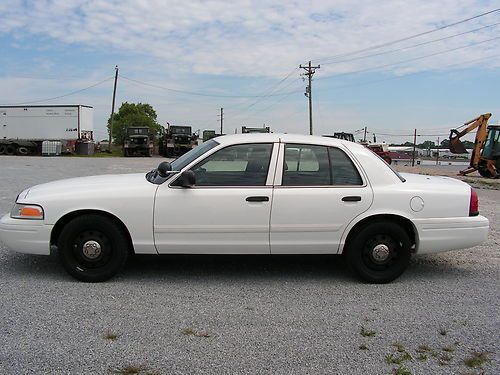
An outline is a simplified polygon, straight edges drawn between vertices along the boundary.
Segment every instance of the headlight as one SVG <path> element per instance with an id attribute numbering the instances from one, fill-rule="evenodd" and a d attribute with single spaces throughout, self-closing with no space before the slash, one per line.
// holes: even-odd
<path id="1" fill-rule="evenodd" d="M 44 216 L 43 208 L 39 206 L 35 205 L 31 205 L 19 204 L 16 203 L 12 209 L 10 214 L 11 218 L 22 219 L 43 220 Z"/>

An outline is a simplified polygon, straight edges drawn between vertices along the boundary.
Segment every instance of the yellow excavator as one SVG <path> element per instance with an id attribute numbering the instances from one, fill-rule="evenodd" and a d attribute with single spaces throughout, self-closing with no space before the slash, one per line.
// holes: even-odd
<path id="1" fill-rule="evenodd" d="M 456 129 L 451 129 L 449 141 L 450 139 L 449 147 L 451 152 L 457 154 L 463 154 L 468 152 L 460 140 L 460 138 L 477 128 L 474 146 L 471 156 L 470 165 L 467 169 L 460 171 L 460 175 L 465 175 L 477 170 L 481 176 L 489 178 L 500 178 L 500 125 L 487 125 L 488 121 L 492 113 L 487 113 L 465 123 L 466 128 L 460 131 Z"/>

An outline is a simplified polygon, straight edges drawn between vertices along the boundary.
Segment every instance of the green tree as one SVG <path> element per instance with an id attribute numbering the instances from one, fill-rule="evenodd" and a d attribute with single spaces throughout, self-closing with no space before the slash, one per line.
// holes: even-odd
<path id="1" fill-rule="evenodd" d="M 427 140 L 422 143 L 417 145 L 418 148 L 427 150 L 427 149 L 436 147 L 435 146 L 435 143 L 436 142 Z"/>
<path id="2" fill-rule="evenodd" d="M 113 119 L 113 140 L 115 145 L 122 145 L 126 137 L 128 127 L 134 126 L 141 127 L 149 127 L 151 135 L 156 138 L 160 131 L 161 125 L 156 121 L 157 117 L 156 112 L 150 104 L 144 103 L 133 103 L 123 102 L 117 113 L 114 114 Z M 108 120 L 108 131 L 109 131 L 111 120 L 111 116 Z"/>

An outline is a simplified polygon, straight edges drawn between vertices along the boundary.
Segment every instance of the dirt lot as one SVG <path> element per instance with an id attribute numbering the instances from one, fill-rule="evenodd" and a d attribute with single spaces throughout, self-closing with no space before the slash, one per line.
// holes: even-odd
<path id="1" fill-rule="evenodd" d="M 0 374 L 367 374 L 402 374 L 405 368 L 413 374 L 499 374 L 500 370 L 498 359 L 500 326 L 499 270 L 500 226 L 500 190 L 478 189 L 482 214 L 490 219 L 491 231 L 487 242 L 473 249 L 416 257 L 405 274 L 393 283 L 386 285 L 366 285 L 352 277 L 339 257 L 199 256 L 136 256 L 119 276 L 106 283 L 90 284 L 76 282 L 64 272 L 57 258 L 19 254 L 0 247 Z M 0 157 L 0 215 L 9 211 L 18 192 L 31 185 L 60 178 L 95 174 L 145 171 L 154 168 L 160 159 Z M 429 174 L 446 174 L 434 168 Z"/>

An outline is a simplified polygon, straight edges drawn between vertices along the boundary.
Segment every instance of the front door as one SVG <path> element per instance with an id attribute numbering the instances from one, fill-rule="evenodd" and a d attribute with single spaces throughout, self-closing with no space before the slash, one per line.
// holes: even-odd
<path id="1" fill-rule="evenodd" d="M 224 254 L 269 254 L 269 223 L 273 192 L 272 181 L 277 154 L 277 146 L 273 154 L 273 143 L 254 143 L 229 146 L 216 151 L 191 168 L 196 177 L 196 185 L 191 188 L 183 188 L 177 185 L 175 180 L 169 185 L 165 183 L 159 186 L 156 195 L 154 217 L 154 234 L 156 247 L 159 253 L 201 253 Z"/>
<path id="2" fill-rule="evenodd" d="M 274 193 L 270 232 L 271 254 L 337 253 L 343 232 L 351 221 L 370 207 L 373 199 L 372 189 L 362 177 L 354 163 L 344 151 L 335 147 L 301 144 L 287 144 L 280 147 L 284 148 L 284 160 L 280 160 L 277 183 Z"/>

